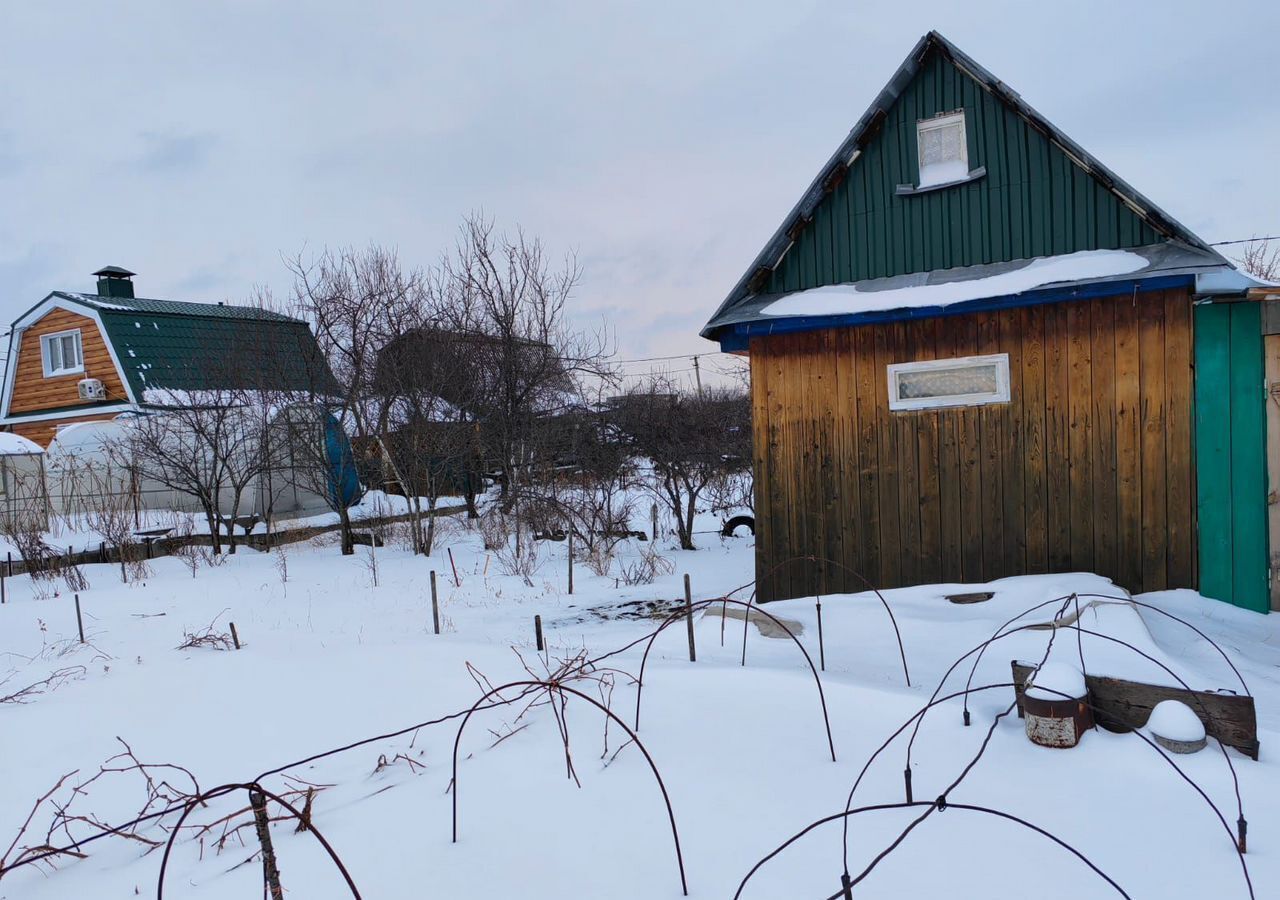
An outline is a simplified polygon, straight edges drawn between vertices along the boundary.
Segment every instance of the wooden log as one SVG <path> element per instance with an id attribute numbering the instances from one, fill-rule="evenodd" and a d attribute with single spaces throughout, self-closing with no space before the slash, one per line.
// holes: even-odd
<path id="1" fill-rule="evenodd" d="M 1166 699 L 1179 700 L 1193 710 L 1203 723 L 1207 734 L 1257 760 L 1260 748 L 1257 732 L 1256 708 L 1253 697 L 1209 691 L 1191 691 L 1177 687 L 1155 685 L 1104 676 L 1086 675 L 1085 679 L 1098 725 L 1113 731 L 1128 731 L 1144 727 L 1155 705 Z M 1020 716 L 1022 712 L 1022 687 L 1035 667 L 1014 660 L 1012 670 Z"/>

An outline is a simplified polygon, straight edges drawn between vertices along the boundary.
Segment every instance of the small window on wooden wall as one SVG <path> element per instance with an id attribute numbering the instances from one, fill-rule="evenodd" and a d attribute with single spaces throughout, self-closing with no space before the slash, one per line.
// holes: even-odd
<path id="1" fill-rule="evenodd" d="M 1007 354 L 992 355 L 895 364 L 888 366 L 889 406 L 891 410 L 912 410 L 1001 403 L 1010 401 L 1009 359 Z"/>
<path id="2" fill-rule="evenodd" d="M 41 345 L 44 377 L 52 377 L 80 373 L 84 371 L 82 353 L 80 329 L 75 329 L 41 336 Z"/>
<path id="3" fill-rule="evenodd" d="M 962 110 L 919 121 L 917 125 L 919 176 L 919 187 L 928 187 L 962 181 L 969 177 L 969 170 L 964 112 Z"/>

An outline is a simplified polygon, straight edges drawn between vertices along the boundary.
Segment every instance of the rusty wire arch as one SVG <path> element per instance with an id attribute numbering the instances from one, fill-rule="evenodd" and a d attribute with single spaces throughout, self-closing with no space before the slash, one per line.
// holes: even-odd
<path id="1" fill-rule="evenodd" d="M 996 809 L 972 804 L 956 803 L 940 800 L 934 801 L 921 801 L 873 805 L 835 813 L 814 821 L 759 860 L 743 878 L 733 896 L 733 900 L 739 900 L 749 880 L 766 864 L 794 843 L 821 826 L 837 820 L 847 821 L 854 816 L 871 812 L 936 806 L 941 810 L 958 809 L 990 815 L 1013 822 L 1046 838 L 1071 853 L 1108 884 L 1122 897 L 1131 900 L 1130 895 L 1112 878 L 1075 847 L 1045 829 L 1015 815 Z M 836 900 L 847 895 L 843 888 L 824 900 Z M 871 874 L 869 868 L 862 877 Z"/>
<path id="2" fill-rule="evenodd" d="M 362 900 L 359 890 L 345 865 L 335 850 L 312 821 L 304 820 L 301 812 L 280 796 L 263 787 L 257 781 L 246 783 L 228 783 L 211 789 L 188 800 L 165 844 L 157 879 L 156 900 L 163 900 L 163 892 L 168 863 L 177 838 L 186 819 L 196 807 L 204 805 L 208 800 L 227 795 L 237 790 L 257 791 L 267 798 L 273 800 L 287 810 L 292 818 L 300 822 L 307 821 L 307 832 L 314 836 L 338 869 L 355 900 Z"/>
<path id="3" fill-rule="evenodd" d="M 1220 645 L 1201 630 L 1186 620 L 1151 604 L 1131 598 L 1099 593 L 1087 592 L 1057 597 L 1029 607 L 1003 623 L 992 635 L 992 641 L 1007 627 L 1021 618 L 1059 600 L 1073 598 L 1092 598 L 1113 601 L 1119 604 L 1129 604 L 1149 610 L 1164 616 L 1188 628 L 1211 645 L 1231 670 L 1244 691 L 1244 696 L 1253 697 L 1241 673 Z M 979 652 L 970 670 L 966 686 L 971 685 L 977 669 L 985 652 L 985 645 Z M 1080 616 L 1077 602 L 1077 623 Z M 966 701 L 965 707 L 966 719 L 968 710 Z"/>
<path id="4" fill-rule="evenodd" d="M 869 591 L 876 595 L 889 617 L 897 642 L 904 673 L 904 678 L 909 688 L 911 684 L 906 655 L 900 629 L 890 605 L 880 590 L 858 571 L 844 564 L 826 557 L 814 555 L 803 555 L 788 558 L 778 563 L 752 581 L 729 592 L 726 596 L 730 596 L 752 586 L 757 586 L 761 580 L 771 576 L 784 567 L 796 562 L 816 562 L 833 566 L 853 576 Z M 756 593 L 754 589 L 751 596 L 753 603 Z M 745 665 L 745 645 L 742 657 Z"/>
<path id="5" fill-rule="evenodd" d="M 836 756 L 827 707 L 820 677 L 811 657 L 793 632 L 778 618 L 747 601 L 737 600 L 726 596 L 706 599 L 694 602 L 686 609 L 677 610 L 669 614 L 660 626 L 649 635 L 636 682 L 637 689 L 636 694 L 635 729 L 639 731 L 640 709 L 644 674 L 650 652 L 658 636 L 667 628 L 686 614 L 691 615 L 695 609 L 703 609 L 716 604 L 732 604 L 743 607 L 747 610 L 747 625 L 751 609 L 765 616 L 785 631 L 803 655 L 811 671 L 818 691 L 822 713 L 832 761 L 836 762 Z"/>
<path id="6" fill-rule="evenodd" d="M 493 688 L 473 704 L 463 717 L 455 738 L 452 760 L 452 842 L 457 843 L 458 823 L 458 752 L 463 732 L 472 715 L 490 698 L 510 688 L 545 689 L 550 693 L 555 691 L 566 692 L 590 703 L 619 725 L 641 751 L 657 782 L 667 811 L 673 839 L 683 894 L 688 896 L 688 887 L 678 830 L 668 791 L 654 760 L 636 733 L 615 713 L 597 700 L 582 692 L 561 683 L 532 679 L 513 681 Z M 527 695 L 527 690 L 509 700 L 500 700 L 499 706 L 510 704 Z"/>
<path id="7" fill-rule="evenodd" d="M 1109 635 L 1083 628 L 1076 624 L 1056 624 L 1058 616 L 1054 617 L 1053 631 L 1071 630 L 1115 643 L 1132 651 L 1158 667 L 1175 680 L 1182 688 L 1190 693 L 1206 719 L 1214 719 L 1184 679 L 1163 663 L 1129 643 Z M 1020 626 L 1011 630 L 999 632 L 958 658 L 943 676 L 930 701 L 940 693 L 948 677 L 963 660 L 974 654 L 982 651 L 991 644 L 1010 636 L 1031 630 L 1040 630 L 1043 626 L 1038 624 Z M 1244 821 L 1243 802 L 1240 792 L 1238 775 L 1226 746 L 1221 740 L 1214 738 L 1224 758 L 1232 780 L 1239 818 Z M 915 723 L 906 753 L 906 768 L 910 770 L 911 751 L 923 721 L 923 714 L 934 705 L 931 701 L 922 708 L 920 717 L 914 717 Z M 847 804 L 852 804 L 853 792 L 857 786 L 856 780 Z M 1038 606 L 1043 606 L 1062 598 L 1055 598 Z M 1065 599 L 1068 604 L 1075 595 L 1069 595 Z M 1210 801 L 1216 813 L 1218 809 Z"/>
<path id="8" fill-rule="evenodd" d="M 935 706 L 952 699 L 963 696 L 967 705 L 968 694 L 997 687 L 1019 686 L 1012 682 L 974 688 L 967 683 L 965 689 L 938 698 L 947 680 L 965 658 L 982 651 L 992 643 L 1015 634 L 1045 628 L 1041 623 L 1026 625 L 1004 631 L 1009 624 L 1027 613 L 1059 601 L 1064 601 L 1051 624 L 1055 636 L 1059 629 L 1076 631 L 1077 635 L 1086 634 L 1118 644 L 1132 651 L 1160 668 L 1187 690 L 1192 691 L 1185 681 L 1168 666 L 1129 643 L 1117 638 L 1081 627 L 1077 624 L 1057 624 L 1059 618 L 1076 598 L 1075 593 L 1048 600 L 1034 606 L 1010 620 L 988 639 L 956 659 L 943 676 L 930 699 L 872 753 L 864 765 L 850 790 L 845 806 L 846 810 L 851 809 L 855 792 L 875 759 L 914 722 L 913 732 L 907 748 L 907 762 L 904 774 L 910 798 L 909 778 L 911 749 L 926 713 Z M 1233 835 L 1228 821 L 1212 798 L 1167 754 L 1137 729 L 1129 732 L 1136 735 L 1171 766 L 1178 775 L 1199 794 L 1221 824 L 1238 856 L 1248 893 L 1251 898 L 1255 895 L 1242 844 L 1243 831 Z M 1243 801 L 1240 794 L 1238 777 L 1226 746 L 1216 739 L 1232 778 L 1239 817 L 1238 830 L 1244 827 Z M 848 818 L 843 823 L 844 857 L 848 856 Z M 1201 713 L 1210 719 L 1214 719 L 1200 703 Z M 1096 711 L 1094 704 L 1086 700 L 1087 705 Z"/>

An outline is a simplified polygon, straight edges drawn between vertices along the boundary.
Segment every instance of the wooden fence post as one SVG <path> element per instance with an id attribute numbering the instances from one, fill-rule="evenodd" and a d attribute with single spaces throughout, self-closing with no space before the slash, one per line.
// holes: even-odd
<path id="1" fill-rule="evenodd" d="M 230 630 L 234 646 L 236 650 L 241 650 L 241 645 L 236 627 L 234 622 L 229 622 Z"/>
<path id="2" fill-rule="evenodd" d="M 451 548 L 450 546 L 447 550 L 455 582 L 455 587 L 460 587 L 460 581 Z"/>
<path id="3" fill-rule="evenodd" d="M 690 662 L 696 662 L 696 654 L 690 580 L 690 576 L 686 573 L 683 578 L 685 594 L 685 604 L 689 653 Z"/>
<path id="4" fill-rule="evenodd" d="M 544 640 L 541 615 L 534 615 L 535 639 L 537 652 L 544 652 Z"/>
<path id="5" fill-rule="evenodd" d="M 80 601 L 78 592 L 74 596 L 75 607 L 79 634 L 79 639 L 81 644 L 85 644 L 85 640 Z"/>
<path id="6" fill-rule="evenodd" d="M 820 656 L 820 670 L 825 672 L 825 656 L 823 634 L 822 605 L 819 596 L 816 600 L 817 625 Z"/>
<path id="7" fill-rule="evenodd" d="M 270 834 L 265 795 L 251 787 L 249 791 L 251 807 L 254 815 L 256 832 L 262 849 L 264 883 L 270 893 L 271 900 L 283 900 L 284 896 Z"/>
<path id="8" fill-rule="evenodd" d="M 573 529 L 571 524 L 568 534 L 568 595 L 574 594 L 574 577 L 573 554 Z"/>
<path id="9" fill-rule="evenodd" d="M 437 583 L 437 574 L 435 570 L 430 570 L 430 582 L 433 624 L 434 634 L 440 635 L 440 622 L 438 598 Z"/>

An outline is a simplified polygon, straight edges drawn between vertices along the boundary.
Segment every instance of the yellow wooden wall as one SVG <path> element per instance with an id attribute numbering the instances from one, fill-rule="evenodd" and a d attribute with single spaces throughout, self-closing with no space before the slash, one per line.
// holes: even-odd
<path id="1" fill-rule="evenodd" d="M 1134 591 L 1196 585 L 1191 298 L 1185 289 L 1070 302 L 942 318 L 752 338 L 750 345 L 756 490 L 758 588 L 762 600 L 863 589 L 851 568 L 879 587 L 941 582 L 979 582 L 1024 573 L 1095 571 Z M 998 353 L 1010 354 L 1011 402 L 980 407 L 889 412 L 886 368 L 893 363 Z M 796 557 L 820 557 L 834 562 L 797 561 Z"/>

